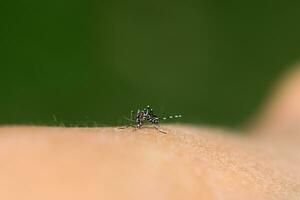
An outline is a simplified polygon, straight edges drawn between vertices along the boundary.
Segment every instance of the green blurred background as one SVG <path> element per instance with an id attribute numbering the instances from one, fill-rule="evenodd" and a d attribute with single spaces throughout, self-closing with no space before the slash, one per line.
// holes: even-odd
<path id="1" fill-rule="evenodd" d="M 30 0 L 0 1 L 0 52 L 0 89 L 1 93 L 0 104 L 0 124 L 22 124 L 53 125 L 63 123 L 70 126 L 114 125 L 123 124 L 123 118 L 129 114 L 130 110 L 139 108 L 149 104 L 161 115 L 181 114 L 185 117 L 181 122 L 219 125 L 231 127 L 238 126 L 254 114 L 263 101 L 275 80 L 293 63 L 300 57 L 300 1 L 263 1 L 259 0 L 249 1 L 226 1 L 206 0 L 202 1 L 156 0 L 149 1 L 127 0 L 54 0 L 50 1 Z"/>

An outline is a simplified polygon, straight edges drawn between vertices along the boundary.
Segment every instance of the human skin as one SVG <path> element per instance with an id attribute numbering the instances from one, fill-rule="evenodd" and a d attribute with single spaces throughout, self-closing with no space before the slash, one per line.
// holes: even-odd
<path id="1" fill-rule="evenodd" d="M 285 79 L 264 110 L 249 128 L 245 130 L 235 131 L 212 127 L 201 127 L 193 125 L 166 125 L 161 127 L 168 133 L 164 134 L 152 128 L 145 128 L 137 130 L 132 128 L 122 129 L 115 127 L 89 128 L 37 127 L 27 126 L 9 126 L 0 128 L 0 199 L 33 199 L 87 199 L 91 200 L 108 199 L 236 199 L 300 199 L 300 129 L 298 125 L 300 120 L 300 75 L 299 71 L 294 71 Z"/>

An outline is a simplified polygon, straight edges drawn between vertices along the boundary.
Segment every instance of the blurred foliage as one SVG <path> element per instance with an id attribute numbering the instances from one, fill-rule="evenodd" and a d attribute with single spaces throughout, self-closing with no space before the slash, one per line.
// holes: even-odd
<path id="1" fill-rule="evenodd" d="M 37 0 L 13 0 L 0 2 L 0 20 L 1 24 L 0 39 L 0 89 L 1 93 L 0 104 L 0 124 L 44 124 L 53 125 L 59 123 L 70 125 L 114 125 L 122 123 L 123 117 L 129 115 L 130 110 L 140 108 L 150 103 L 158 113 L 167 115 L 181 113 L 184 117 L 183 122 L 231 126 L 237 126 L 249 118 L 261 104 L 272 84 L 289 65 L 298 60 L 300 53 L 300 11 L 300 2 L 276 1 L 226 1 L 206 0 L 202 1 L 156 0 L 149 1 L 129 0 L 106 0 L 102 1 L 64 0 L 41 1 Z"/>

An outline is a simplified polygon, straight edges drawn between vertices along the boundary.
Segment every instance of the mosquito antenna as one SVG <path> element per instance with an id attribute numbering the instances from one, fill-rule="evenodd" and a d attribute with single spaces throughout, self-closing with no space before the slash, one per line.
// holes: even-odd
<path id="1" fill-rule="evenodd" d="M 124 117 L 124 119 L 131 122 L 136 122 L 134 120 L 127 117 Z"/>
<path id="2" fill-rule="evenodd" d="M 55 114 L 53 114 L 52 117 L 55 123 L 57 122 L 57 119 Z"/>

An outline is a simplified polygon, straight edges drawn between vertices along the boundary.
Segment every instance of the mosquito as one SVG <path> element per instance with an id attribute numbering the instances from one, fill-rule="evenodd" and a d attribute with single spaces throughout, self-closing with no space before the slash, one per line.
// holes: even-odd
<path id="1" fill-rule="evenodd" d="M 142 109 L 138 109 L 136 113 L 133 112 L 135 111 L 131 111 L 131 115 L 130 119 L 126 118 L 124 118 L 131 122 L 133 122 L 132 123 L 124 127 L 120 127 L 123 129 L 129 127 L 142 128 L 145 123 L 149 123 L 154 125 L 154 129 L 155 128 L 160 132 L 165 134 L 168 133 L 159 128 L 159 121 L 160 119 L 164 120 L 176 118 L 182 118 L 182 115 L 174 115 L 166 117 L 159 118 L 156 114 L 155 116 L 153 109 L 149 106 L 151 105 L 147 105 L 146 108 Z"/>

